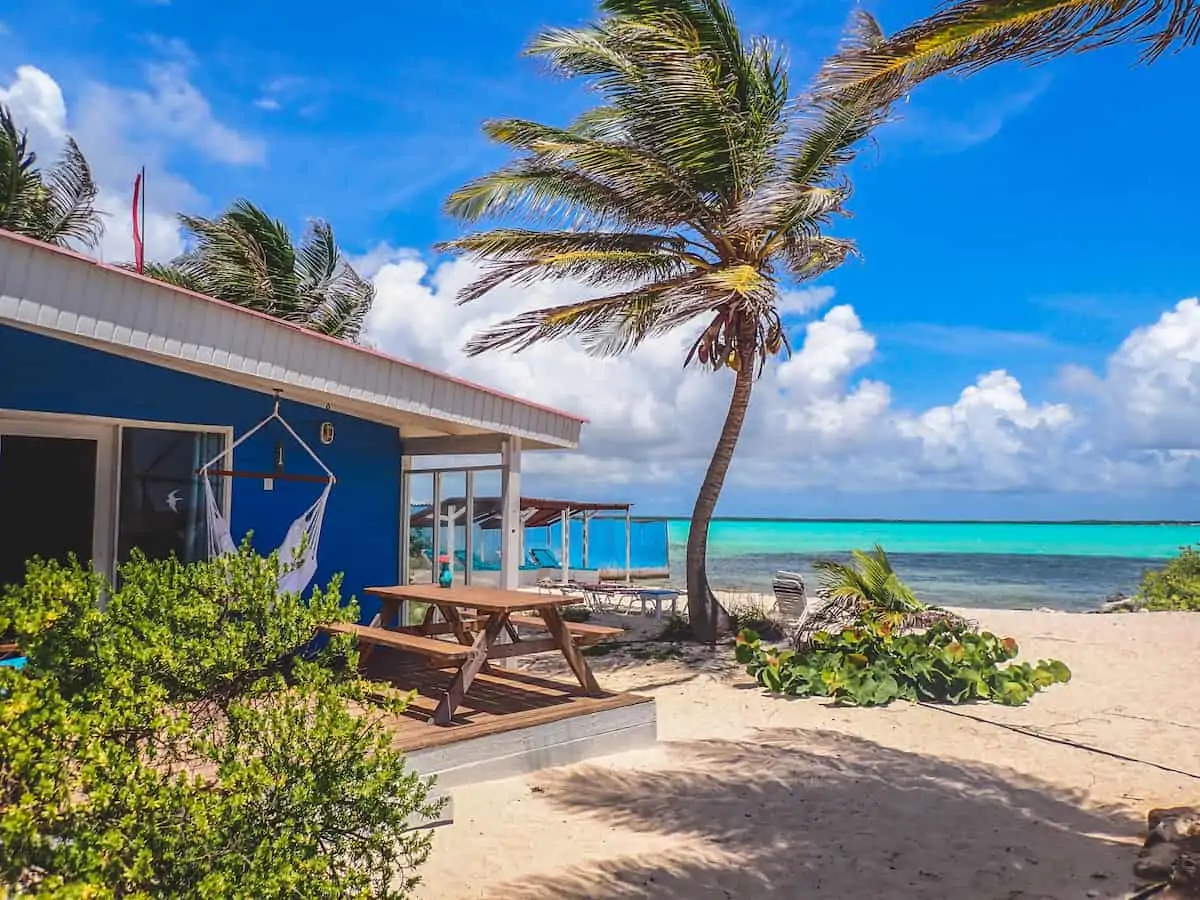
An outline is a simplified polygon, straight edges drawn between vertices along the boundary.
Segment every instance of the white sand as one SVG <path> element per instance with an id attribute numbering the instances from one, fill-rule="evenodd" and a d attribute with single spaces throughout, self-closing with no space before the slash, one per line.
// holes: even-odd
<path id="1" fill-rule="evenodd" d="M 1107 750 L 1146 762 L 1124 761 L 904 702 L 870 711 L 832 707 L 823 701 L 766 697 L 721 651 L 704 660 L 653 662 L 602 658 L 593 662 L 604 687 L 654 694 L 658 703 L 659 747 L 455 791 L 456 822 L 438 830 L 419 896 L 427 900 L 581 900 L 585 898 L 1020 898 L 1122 897 L 1133 883 L 1130 869 L 1148 808 L 1200 802 L 1200 778 L 1163 771 L 1150 762 L 1200 775 L 1200 614 L 1090 615 L 1040 612 L 970 611 L 984 627 L 1019 639 L 1023 658 L 1058 657 L 1072 667 L 1073 683 L 1051 688 L 1020 709 L 977 704 L 957 711 Z"/>

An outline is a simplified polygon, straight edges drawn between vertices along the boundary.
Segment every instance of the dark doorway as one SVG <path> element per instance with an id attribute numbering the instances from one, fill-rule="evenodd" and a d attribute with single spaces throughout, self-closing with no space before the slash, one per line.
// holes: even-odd
<path id="1" fill-rule="evenodd" d="M 26 561 L 33 556 L 62 560 L 72 553 L 84 564 L 92 558 L 96 484 L 97 444 L 95 440 L 7 435 L 0 435 L 0 521 L 4 522 L 4 539 L 0 541 L 0 585 L 20 582 L 24 579 Z"/>

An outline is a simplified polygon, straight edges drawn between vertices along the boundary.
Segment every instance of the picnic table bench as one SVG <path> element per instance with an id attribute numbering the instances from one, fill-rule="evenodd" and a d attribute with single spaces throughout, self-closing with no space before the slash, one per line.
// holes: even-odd
<path id="1" fill-rule="evenodd" d="M 430 722 L 448 726 L 476 676 L 487 668 L 488 661 L 559 650 L 586 693 L 596 697 L 602 693 L 579 647 L 619 634 L 622 630 L 564 621 L 559 608 L 573 602 L 572 598 L 480 587 L 456 586 L 448 589 L 435 585 L 412 584 L 368 589 L 364 592 L 381 600 L 381 612 L 369 626 L 334 623 L 323 627 L 326 632 L 351 634 L 366 646 L 364 657 L 378 646 L 423 656 L 438 665 L 458 664 L 448 691 L 439 702 Z M 429 603 L 424 622 L 413 627 L 400 621 L 405 601 Z M 516 630 L 517 626 L 548 631 L 549 637 L 522 639 Z M 498 644 L 500 633 L 508 631 L 513 643 Z M 453 635 L 457 643 L 438 639 L 438 635 Z M 446 621 L 434 622 L 435 610 Z M 521 615 L 530 611 L 536 615 Z"/>
<path id="2" fill-rule="evenodd" d="M 575 641 L 582 645 L 588 645 L 596 643 L 610 637 L 616 637 L 624 633 L 623 629 L 586 623 L 566 622 L 566 626 Z M 536 616 L 514 614 L 509 617 L 509 621 L 512 625 L 533 629 L 541 629 L 545 627 L 544 620 Z"/>

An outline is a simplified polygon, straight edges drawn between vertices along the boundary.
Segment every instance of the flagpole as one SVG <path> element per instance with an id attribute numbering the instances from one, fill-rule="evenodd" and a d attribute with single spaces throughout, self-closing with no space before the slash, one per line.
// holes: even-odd
<path id="1" fill-rule="evenodd" d="M 139 274 L 144 268 L 144 248 L 146 225 L 146 172 L 144 164 L 141 168 L 141 209 L 140 224 L 142 245 L 143 245 L 142 259 L 140 262 Z"/>

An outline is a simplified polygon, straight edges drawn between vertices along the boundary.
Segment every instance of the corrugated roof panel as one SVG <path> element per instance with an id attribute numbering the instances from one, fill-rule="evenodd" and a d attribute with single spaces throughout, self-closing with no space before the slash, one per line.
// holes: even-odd
<path id="1" fill-rule="evenodd" d="M 521 434 L 541 446 L 572 446 L 582 420 L 362 348 L 336 341 L 265 316 L 107 266 L 66 251 L 0 232 L 0 317 L 50 334 L 108 344 L 112 351 L 145 359 L 222 379 L 221 372 L 239 373 L 239 382 L 265 391 L 280 383 L 306 387 L 357 403 L 355 414 L 396 425 L 412 424 L 412 418 L 396 418 L 397 414 L 431 420 L 417 428 L 437 434 L 437 419 L 455 425 L 443 433 L 461 433 L 463 425 L 474 431 Z"/>

